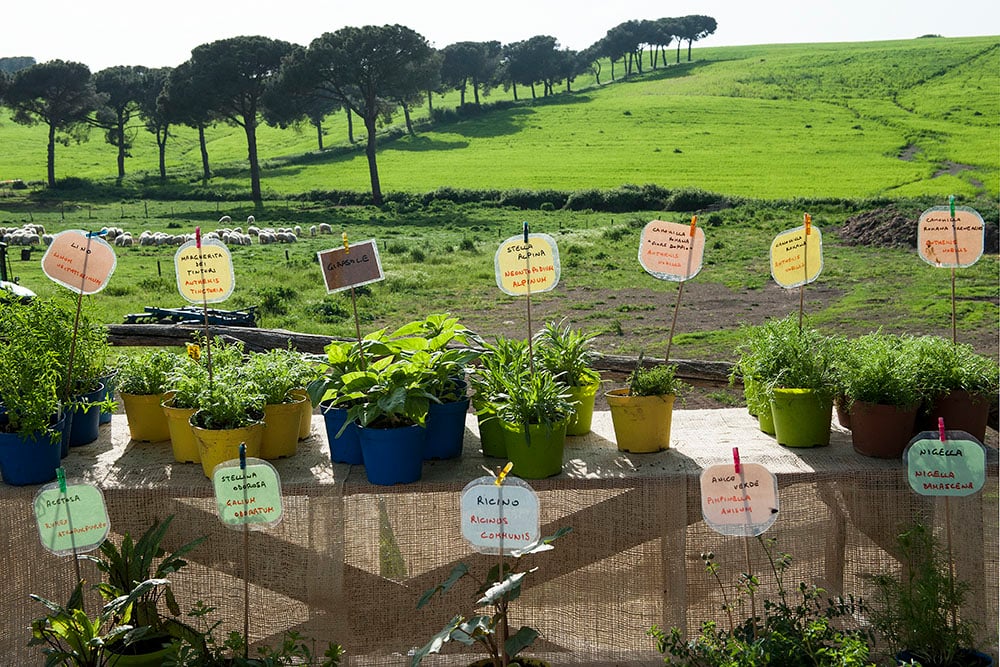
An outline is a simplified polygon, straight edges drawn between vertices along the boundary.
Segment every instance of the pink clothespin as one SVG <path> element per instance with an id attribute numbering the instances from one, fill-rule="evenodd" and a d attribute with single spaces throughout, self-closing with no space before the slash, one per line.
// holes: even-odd
<path id="1" fill-rule="evenodd" d="M 740 474 L 741 470 L 740 458 L 739 453 L 738 447 L 733 447 L 732 451 L 733 453 L 733 457 L 735 472 L 736 474 Z"/>
<path id="2" fill-rule="evenodd" d="M 201 236 L 200 227 L 196 227 L 195 232 L 196 247 L 201 250 Z"/>
<path id="3" fill-rule="evenodd" d="M 940 439 L 941 443 L 946 441 L 944 420 L 943 417 L 938 417 L 938 424 Z"/>

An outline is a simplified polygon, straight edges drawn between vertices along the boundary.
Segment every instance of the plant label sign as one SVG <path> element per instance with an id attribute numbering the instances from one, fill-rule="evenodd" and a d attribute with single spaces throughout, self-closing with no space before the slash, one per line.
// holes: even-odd
<path id="1" fill-rule="evenodd" d="M 200 248 L 197 241 L 189 241 L 180 246 L 175 255 L 175 267 L 179 292 L 188 301 L 194 303 L 215 303 L 223 301 L 231 295 L 235 285 L 233 265 L 229 249 L 221 240 L 210 238 L 201 240 Z"/>
<path id="2" fill-rule="evenodd" d="M 924 431 L 911 440 L 903 455 L 907 466 L 908 478 L 911 489 L 920 495 L 933 496 L 966 496 L 978 492 L 985 484 L 985 447 L 965 431 L 945 431 L 945 439 L 941 439 L 939 432 Z"/>
<path id="3" fill-rule="evenodd" d="M 700 478 L 702 514 L 706 523 L 715 531 L 727 536 L 756 536 L 762 534 L 776 522 L 778 510 L 778 496 L 777 477 L 762 465 L 753 463 L 742 463 L 737 474 L 734 464 L 716 464 L 705 469 Z"/>
<path id="4" fill-rule="evenodd" d="M 530 545 L 541 537 L 539 523 L 539 504 L 537 494 L 527 483 L 518 478 L 507 476 L 502 484 L 497 485 L 493 477 L 486 476 L 475 479 L 464 487 L 461 497 L 461 523 L 462 535 L 478 553 L 509 555 Z"/>
<path id="5" fill-rule="evenodd" d="M 276 525 L 282 520 L 283 510 L 280 479 L 276 469 L 269 463 L 261 459 L 247 457 L 244 471 L 238 460 L 225 461 L 214 468 L 212 478 L 219 517 L 223 524 L 232 528 L 239 528 L 245 525 L 255 529 L 261 529 Z"/>
<path id="6" fill-rule="evenodd" d="M 823 269 L 822 237 L 820 230 L 814 225 L 810 225 L 808 232 L 804 225 L 781 233 L 774 238 L 770 247 L 770 261 L 772 278 L 782 287 L 788 289 L 802 286 L 816 280 Z"/>
<path id="7" fill-rule="evenodd" d="M 560 265 L 557 244 L 550 235 L 538 233 L 530 233 L 526 242 L 522 235 L 511 237 L 501 243 L 495 255 L 495 265 L 496 281 L 500 290 L 509 295 L 520 296 L 552 290 L 558 283 L 560 276 Z"/>
<path id="8" fill-rule="evenodd" d="M 64 492 L 58 483 L 52 483 L 41 488 L 34 498 L 34 512 L 41 542 L 44 548 L 56 555 L 67 555 L 95 550 L 106 538 L 111 528 L 102 491 L 98 487 L 86 483 L 66 484 Z"/>
<path id="9" fill-rule="evenodd" d="M 918 252 L 924 261 L 936 267 L 953 268 L 972 265 L 978 261 L 984 250 L 985 224 L 979 213 L 972 209 L 961 207 L 956 207 L 952 218 L 950 207 L 934 207 L 923 212 L 918 221 L 917 244 Z"/>
<path id="10" fill-rule="evenodd" d="M 683 281 L 693 278 L 702 268 L 705 240 L 703 229 L 692 225 L 654 220 L 645 226 L 641 236 L 638 256 L 641 266 L 650 274 L 659 280 Z"/>
<path id="11" fill-rule="evenodd" d="M 322 271 L 327 293 L 334 293 L 353 287 L 364 285 L 383 280 L 384 276 L 377 248 L 376 241 L 373 239 L 352 244 L 345 247 L 321 251 L 317 253 Z"/>
<path id="12" fill-rule="evenodd" d="M 81 230 L 67 230 L 55 236 L 42 259 L 42 270 L 53 281 L 75 292 L 82 294 L 94 294 L 104 289 L 116 267 L 116 256 L 111 245 L 98 236 L 89 234 Z"/>

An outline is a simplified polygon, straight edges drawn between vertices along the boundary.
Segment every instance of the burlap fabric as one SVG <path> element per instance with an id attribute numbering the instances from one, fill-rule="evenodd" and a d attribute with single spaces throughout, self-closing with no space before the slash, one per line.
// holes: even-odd
<path id="1" fill-rule="evenodd" d="M 760 432 L 744 408 L 675 411 L 670 450 L 654 454 L 618 453 L 608 412 L 596 412 L 592 434 L 569 439 L 563 474 L 530 483 L 539 493 L 544 535 L 566 525 L 574 528 L 552 551 L 532 557 L 539 569 L 527 577 L 525 593 L 514 604 L 513 621 L 534 626 L 543 634 L 531 653 L 559 665 L 654 665 L 663 662 L 646 632 L 654 624 L 695 629 L 707 618 L 723 619 L 719 586 L 704 570 L 699 553 L 712 550 L 729 587 L 746 568 L 745 539 L 715 534 L 701 519 L 699 476 L 704 466 L 731 461 L 732 447 L 739 446 L 742 461 L 761 463 L 779 477 L 780 513 L 767 534 L 794 559 L 785 584 L 814 583 L 835 594 L 869 595 L 868 574 L 899 568 L 893 554 L 895 534 L 914 521 L 930 522 L 945 535 L 945 500 L 918 496 L 909 489 L 902 462 L 868 459 L 853 452 L 849 433 L 836 426 L 828 448 L 789 450 Z M 330 463 L 322 418 L 315 415 L 312 434 L 292 458 L 275 462 L 283 483 L 284 519 L 278 526 L 249 534 L 250 634 L 254 642 L 276 642 L 286 630 L 296 629 L 322 646 L 329 640 L 345 645 L 348 665 L 406 665 L 410 649 L 422 645 L 456 613 L 472 611 L 474 586 L 460 586 L 418 612 L 416 602 L 424 591 L 444 580 L 456 562 L 465 560 L 480 577 L 497 558 L 471 552 L 459 530 L 458 499 L 464 485 L 502 462 L 480 455 L 475 416 L 468 416 L 464 455 L 458 461 L 426 462 L 421 483 L 379 488 L 368 484 L 362 468 Z M 154 519 L 176 515 L 166 546 L 170 550 L 202 534 L 209 538 L 191 557 L 189 566 L 171 578 L 183 609 L 201 600 L 217 609 L 208 618 L 221 621 L 219 632 L 243 628 L 243 534 L 219 523 L 210 484 L 198 465 L 173 463 L 169 445 L 130 443 L 124 415 L 116 415 L 96 443 L 75 449 L 64 462 L 69 477 L 93 481 L 104 490 L 115 541 L 126 531 L 138 536 Z M 37 488 L 0 487 L 0 524 L 5 546 L 0 665 L 42 664 L 40 650 L 27 648 L 29 621 L 44 611 L 29 593 L 66 601 L 75 575 L 70 557 L 55 557 L 41 548 L 30 505 Z M 983 647 L 997 654 L 998 578 L 997 434 L 990 432 L 987 484 L 980 494 L 947 502 L 955 563 L 960 576 L 974 583 L 970 603 L 964 613 L 983 624 Z M 481 654 L 449 651 L 426 665 L 465 665 Z M 751 542 L 750 563 L 769 591 L 765 554 Z M 94 565 L 82 563 L 84 579 L 99 581 Z"/>

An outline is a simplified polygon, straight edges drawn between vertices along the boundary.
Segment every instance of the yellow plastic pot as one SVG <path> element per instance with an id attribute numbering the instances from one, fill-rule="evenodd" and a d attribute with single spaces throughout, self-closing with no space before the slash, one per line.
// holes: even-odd
<path id="1" fill-rule="evenodd" d="M 590 385 L 580 386 L 570 386 L 567 393 L 576 404 L 574 413 L 569 418 L 566 434 L 570 436 L 583 435 L 590 433 L 595 402 L 596 393 L 601 383 L 596 382 Z"/>
<path id="2" fill-rule="evenodd" d="M 132 440 L 143 442 L 157 442 L 169 440 L 170 434 L 167 419 L 161 404 L 163 398 L 162 394 L 139 395 L 131 394 L 120 394 L 123 403 Z"/>
<path id="3" fill-rule="evenodd" d="M 264 422 L 257 422 L 249 426 L 235 429 L 208 429 L 192 426 L 200 457 L 201 465 L 206 476 L 211 478 L 214 469 L 217 465 L 226 461 L 239 459 L 239 447 L 241 443 L 246 443 L 246 457 L 261 457 L 261 444 L 264 427 Z"/>
<path id="4" fill-rule="evenodd" d="M 617 444 L 619 450 L 635 453 L 653 453 L 669 448 L 673 406 L 676 396 L 672 394 L 660 396 L 628 396 L 628 389 L 616 389 L 605 394 L 611 413 Z"/>
<path id="5" fill-rule="evenodd" d="M 261 446 L 260 457 L 268 460 L 291 456 L 296 452 L 301 420 L 302 406 L 305 399 L 298 397 L 294 402 L 275 404 L 268 404 L 264 406 L 264 425 Z"/>
<path id="6" fill-rule="evenodd" d="M 299 389 L 294 389 L 289 392 L 289 395 L 296 398 L 300 397 L 304 399 L 301 405 L 301 410 L 298 435 L 298 439 L 301 440 L 308 438 L 311 433 L 311 427 L 313 412 L 313 407 L 306 390 L 303 388 Z"/>
<path id="7" fill-rule="evenodd" d="M 169 438 L 172 446 L 174 458 L 177 462 L 199 463 L 200 459 L 199 450 L 189 420 L 196 410 L 192 408 L 177 408 L 172 405 L 172 392 L 167 392 L 161 405 L 167 421 Z"/>

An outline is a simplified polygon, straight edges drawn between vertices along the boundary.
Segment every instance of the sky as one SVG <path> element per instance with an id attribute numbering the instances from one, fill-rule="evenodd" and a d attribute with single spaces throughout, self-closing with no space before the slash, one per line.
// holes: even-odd
<path id="1" fill-rule="evenodd" d="M 320 35 L 347 26 L 402 24 L 420 33 L 437 49 L 458 41 L 498 40 L 504 44 L 543 34 L 555 36 L 562 47 L 580 50 L 597 41 L 612 27 L 624 21 L 699 14 L 715 17 L 719 29 L 700 43 L 706 46 L 817 42 L 846 42 L 906 39 L 935 33 L 946 37 L 1000 35 L 1000 3 L 995 0 L 672 0 L 503 0 L 494 3 L 481 0 L 213 0 L 170 0 L 162 4 L 135 0 L 16 0 L 4 4 L 0 17 L 0 56 L 33 56 L 39 63 L 57 59 L 85 63 L 94 72 L 114 65 L 175 66 L 187 60 L 195 46 L 238 35 L 260 35 L 305 45 Z"/>

